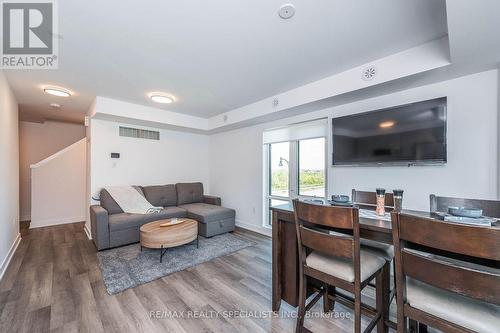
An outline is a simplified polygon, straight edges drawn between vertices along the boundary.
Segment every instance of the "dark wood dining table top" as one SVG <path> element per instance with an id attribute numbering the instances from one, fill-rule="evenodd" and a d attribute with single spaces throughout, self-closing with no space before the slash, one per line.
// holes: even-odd
<path id="1" fill-rule="evenodd" d="M 360 216 L 359 219 L 360 229 L 375 231 L 381 233 L 392 234 L 392 225 L 391 221 L 387 221 L 382 219 L 378 219 L 363 217 Z M 445 223 L 442 217 L 438 214 L 426 211 L 408 210 L 403 210 L 401 213 L 416 216 L 426 218 L 430 218 L 436 221 Z M 286 203 L 288 204 L 277 205 L 270 208 L 272 210 L 274 210 L 289 214 L 294 214 L 293 205 L 290 203 Z M 490 227 L 488 226 L 479 226 L 477 227 L 485 228 L 500 229 L 500 225 L 498 223 Z M 328 203 L 324 205 L 330 206 Z"/>

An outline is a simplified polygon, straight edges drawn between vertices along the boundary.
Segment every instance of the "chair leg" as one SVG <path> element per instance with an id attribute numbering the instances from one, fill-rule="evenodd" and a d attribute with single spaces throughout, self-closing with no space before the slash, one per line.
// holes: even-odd
<path id="1" fill-rule="evenodd" d="M 396 289 L 396 266 L 394 258 L 389 264 L 390 266 L 392 263 L 393 271 L 392 269 L 393 277 L 393 288 Z M 397 292 L 395 292 L 394 297 L 395 299 L 397 296 Z"/>
<path id="2" fill-rule="evenodd" d="M 324 309 L 323 309 L 325 313 L 329 312 L 334 309 L 335 301 L 330 299 L 328 296 L 330 295 L 335 296 L 335 287 L 324 283 L 323 286 L 323 301 Z"/>
<path id="3" fill-rule="evenodd" d="M 418 325 L 417 321 L 413 320 L 414 319 L 409 319 L 409 333 L 418 333 Z"/>
<path id="4" fill-rule="evenodd" d="M 303 330 L 305 313 L 305 309 L 306 305 L 305 304 L 307 293 L 307 279 L 305 275 L 301 275 L 303 276 L 300 276 L 299 289 L 299 303 L 297 320 L 295 333 L 301 333 Z"/>
<path id="5" fill-rule="evenodd" d="M 354 315 L 355 313 L 354 322 L 354 332 L 357 333 L 361 333 L 361 292 L 360 290 L 356 292 L 355 291 L 354 310 Z"/>
<path id="6" fill-rule="evenodd" d="M 384 333 L 388 332 L 388 328 L 385 323 L 389 316 L 390 296 L 390 262 L 386 262 L 381 271 L 376 278 L 376 303 L 377 311 L 381 314 L 381 318 L 377 324 L 377 333 Z"/>
<path id="7" fill-rule="evenodd" d="M 426 333 L 428 332 L 427 327 L 427 325 L 420 323 L 418 323 L 418 333 Z"/>

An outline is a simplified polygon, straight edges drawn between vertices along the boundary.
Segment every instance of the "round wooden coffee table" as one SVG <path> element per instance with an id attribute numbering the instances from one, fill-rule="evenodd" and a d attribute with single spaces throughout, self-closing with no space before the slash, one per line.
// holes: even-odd
<path id="1" fill-rule="evenodd" d="M 198 249 L 198 223 L 196 220 L 185 218 L 178 218 L 179 223 L 166 226 L 161 226 L 171 222 L 171 219 L 160 220 L 148 223 L 140 227 L 140 236 L 141 252 L 143 247 L 157 249 L 161 249 L 160 256 L 160 262 L 162 262 L 162 258 L 168 248 L 176 247 L 190 243 L 196 240 L 196 244 Z"/>

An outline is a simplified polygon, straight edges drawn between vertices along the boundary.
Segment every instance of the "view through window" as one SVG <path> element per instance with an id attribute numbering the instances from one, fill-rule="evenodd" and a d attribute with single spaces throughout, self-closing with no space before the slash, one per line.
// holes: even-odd
<path id="1" fill-rule="evenodd" d="M 306 139 L 274 143 L 267 144 L 268 160 L 267 191 L 265 204 L 268 214 L 267 218 L 270 225 L 271 217 L 269 208 L 277 205 L 289 203 L 292 199 L 300 197 L 311 197 L 326 198 L 326 168 L 325 137 Z"/>
<path id="2" fill-rule="evenodd" d="M 285 197 L 289 197 L 289 178 L 290 160 L 289 156 L 290 150 L 290 142 L 283 142 L 279 143 L 270 144 L 270 190 L 271 196 Z"/>
<path id="3" fill-rule="evenodd" d="M 300 140 L 298 143 L 299 167 L 298 180 L 299 188 L 299 196 L 310 196 L 325 197 L 325 147 L 325 138 L 316 138 L 314 139 Z"/>

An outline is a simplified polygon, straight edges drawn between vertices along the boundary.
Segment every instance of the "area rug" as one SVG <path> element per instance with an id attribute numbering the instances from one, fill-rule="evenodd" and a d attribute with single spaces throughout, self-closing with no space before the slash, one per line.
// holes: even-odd
<path id="1" fill-rule="evenodd" d="M 168 249 L 164 256 L 161 264 L 159 260 L 160 254 L 160 249 L 149 249 L 143 248 L 142 253 L 139 243 L 103 251 L 98 252 L 97 254 L 105 285 L 109 294 L 115 294 L 134 287 L 160 278 L 168 275 L 211 260 L 240 250 L 256 244 L 254 243 L 229 233 L 208 238 L 199 237 L 199 248 L 196 247 L 196 242 L 182 246 Z"/>

